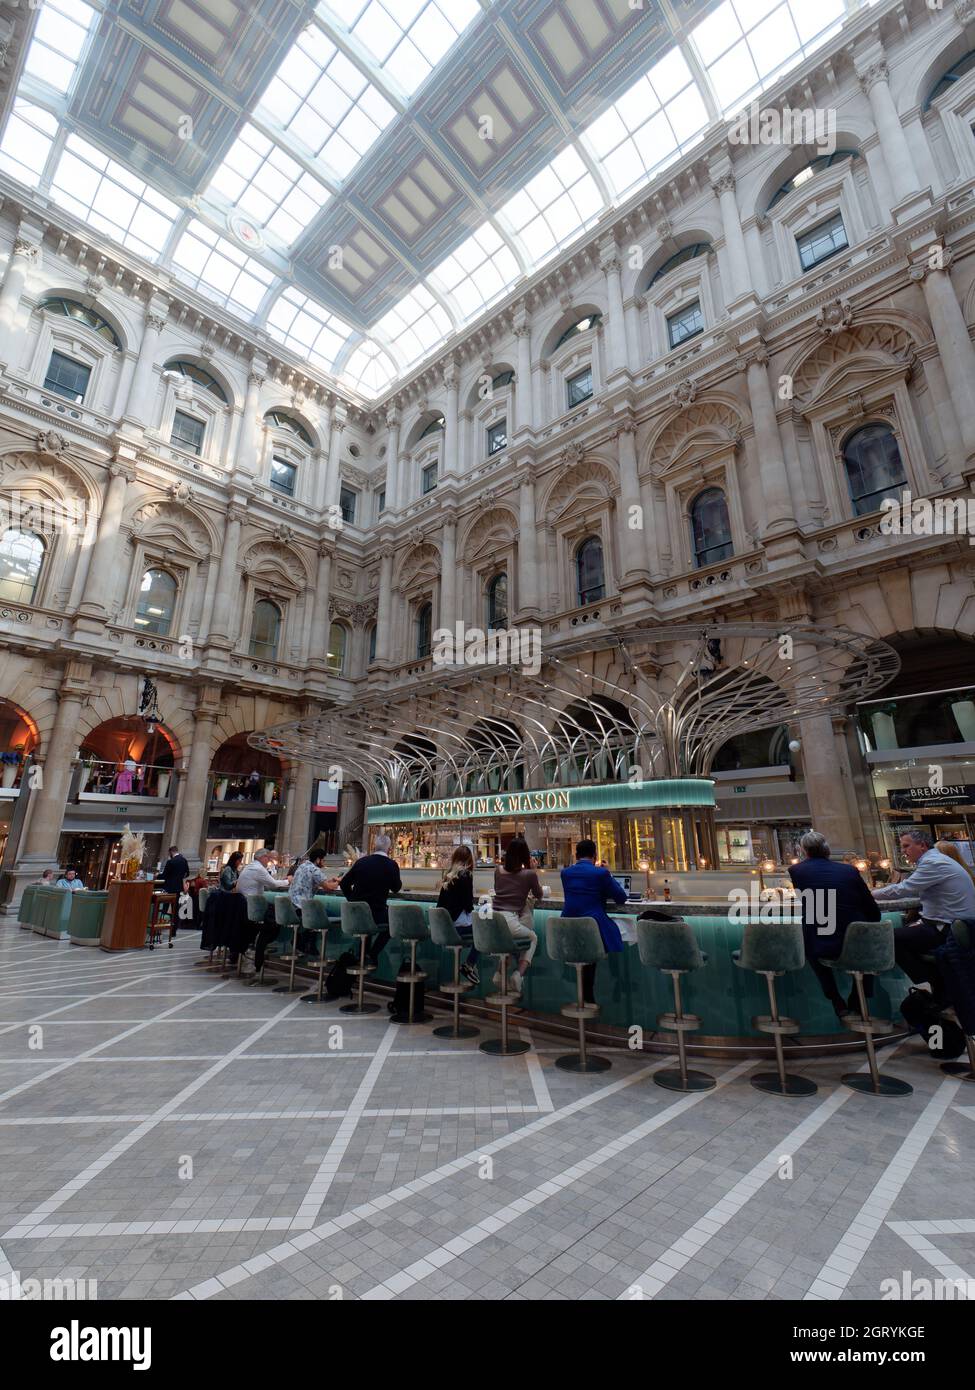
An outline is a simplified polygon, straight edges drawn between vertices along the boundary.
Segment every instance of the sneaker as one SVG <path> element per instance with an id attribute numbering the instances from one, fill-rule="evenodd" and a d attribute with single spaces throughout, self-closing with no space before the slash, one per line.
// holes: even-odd
<path id="1" fill-rule="evenodd" d="M 491 982 L 494 989 L 500 989 L 501 979 L 500 971 L 496 971 Z"/>
<path id="2" fill-rule="evenodd" d="M 460 974 L 474 987 L 478 986 L 480 982 L 480 978 L 479 973 L 476 967 L 468 964 L 462 964 Z"/>
<path id="3" fill-rule="evenodd" d="M 520 971 L 514 969 L 509 978 L 509 990 L 517 997 L 521 998 L 523 987 L 523 977 Z"/>

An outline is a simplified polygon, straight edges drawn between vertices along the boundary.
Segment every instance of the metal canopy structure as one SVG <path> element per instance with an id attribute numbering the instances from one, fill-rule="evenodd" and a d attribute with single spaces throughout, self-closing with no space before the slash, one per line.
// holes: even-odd
<path id="1" fill-rule="evenodd" d="M 716 751 L 736 734 L 840 712 L 877 692 L 899 671 L 899 656 L 887 643 L 844 629 L 822 630 L 807 625 L 740 622 L 637 627 L 580 642 L 546 658 L 538 676 L 511 664 L 435 668 L 426 679 L 401 692 L 384 689 L 311 718 L 282 724 L 250 737 L 251 747 L 333 769 L 337 779 L 362 783 L 367 804 L 409 802 L 501 790 L 566 786 L 635 778 L 708 777 Z M 616 676 L 596 674 L 599 662 L 619 668 Z"/>

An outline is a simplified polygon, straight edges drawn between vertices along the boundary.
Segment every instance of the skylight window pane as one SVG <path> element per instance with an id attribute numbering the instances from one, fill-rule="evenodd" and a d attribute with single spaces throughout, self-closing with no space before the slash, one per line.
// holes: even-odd
<path id="1" fill-rule="evenodd" d="M 269 231 L 287 246 L 300 234 L 316 212 L 330 200 L 330 193 L 298 163 L 248 123 L 243 128 L 220 167 L 216 171 L 204 195 L 213 201 L 215 195 L 225 200 L 265 231 Z"/>
<path id="2" fill-rule="evenodd" d="M 431 279 L 455 300 L 465 321 L 481 311 L 507 289 L 518 278 L 519 266 L 510 249 L 490 223 L 485 223 L 431 272 Z"/>
<path id="3" fill-rule="evenodd" d="M 80 0 L 45 0 L 38 19 L 24 65 L 26 72 L 65 95 L 69 92 L 86 38 L 95 18 L 95 10 Z"/>
<path id="4" fill-rule="evenodd" d="M 843 0 L 823 0 L 814 4 L 806 0 L 727 0 L 692 31 L 690 38 L 703 62 L 724 114 L 740 109 L 754 94 L 766 87 L 819 46 L 830 31 L 840 24 L 846 12 Z"/>
<path id="5" fill-rule="evenodd" d="M 603 209 L 603 203 L 597 187 L 576 150 L 570 146 L 564 149 L 537 175 L 502 207 L 498 218 L 519 237 L 533 261 L 538 262 L 582 231 Z"/>
<path id="6" fill-rule="evenodd" d="M 342 373 L 341 379 L 353 389 L 368 397 L 377 397 L 391 384 L 395 377 L 395 370 L 388 356 L 370 339 L 356 347 L 351 355 Z"/>
<path id="7" fill-rule="evenodd" d="M 336 357 L 352 331 L 348 325 L 315 301 L 293 287 L 288 287 L 276 299 L 267 316 L 267 327 L 270 334 L 288 347 L 331 371 Z"/>
<path id="8" fill-rule="evenodd" d="M 73 133 L 67 139 L 52 180 L 51 191 L 55 199 L 72 212 L 125 246 L 150 259 L 156 259 L 161 252 L 172 225 L 179 212 L 177 205 L 149 187 L 133 173 Z"/>
<path id="9" fill-rule="evenodd" d="M 349 0 L 336 0 L 332 7 L 345 21 L 355 36 L 384 71 L 398 82 L 407 96 L 412 95 L 435 65 L 442 59 L 480 11 L 475 0 L 370 0 L 364 7 Z"/>
<path id="10" fill-rule="evenodd" d="M 18 98 L 9 117 L 0 146 L 0 167 L 28 187 L 36 187 L 46 164 L 58 126 L 56 118 L 45 110 Z"/>
<path id="11" fill-rule="evenodd" d="M 272 273 L 230 242 L 214 233 L 198 220 L 193 220 L 180 240 L 173 255 L 173 270 L 179 277 L 208 298 L 250 318 L 274 279 Z"/>
<path id="12" fill-rule="evenodd" d="M 452 331 L 452 325 L 446 312 L 424 285 L 419 285 L 383 316 L 376 325 L 376 331 L 396 347 L 403 360 L 403 366 L 409 366 L 449 336 Z"/>

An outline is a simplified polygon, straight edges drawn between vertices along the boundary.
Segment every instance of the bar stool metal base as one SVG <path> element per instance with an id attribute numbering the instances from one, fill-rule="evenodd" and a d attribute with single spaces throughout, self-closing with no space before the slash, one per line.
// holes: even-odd
<path id="1" fill-rule="evenodd" d="M 372 1003 L 364 1003 L 360 1004 L 356 1002 L 341 1006 L 339 1011 L 348 1014 L 372 1014 L 380 1011 L 380 1005 Z"/>
<path id="2" fill-rule="evenodd" d="M 296 981 L 274 987 L 271 992 L 285 994 L 299 994 L 307 989 L 307 983 L 303 981 Z"/>
<path id="3" fill-rule="evenodd" d="M 686 1081 L 679 1070 L 667 1070 L 654 1073 L 652 1078 L 655 1084 L 669 1090 L 684 1092 L 696 1092 L 709 1090 L 715 1087 L 716 1081 L 714 1077 L 709 1074 L 689 1069 L 686 1073 Z"/>
<path id="4" fill-rule="evenodd" d="M 975 1082 L 975 1070 L 969 1064 L 955 1061 L 941 1063 L 940 1067 L 943 1073 L 966 1081 Z"/>
<path id="5" fill-rule="evenodd" d="M 767 1093 L 796 1098 L 802 1098 L 817 1094 L 817 1085 L 806 1078 L 787 1073 L 782 1079 L 776 1072 L 764 1072 L 753 1075 L 749 1080 L 754 1088 Z"/>
<path id="6" fill-rule="evenodd" d="M 476 1028 L 460 1024 L 456 1029 L 453 1024 L 438 1027 L 432 1030 L 432 1036 L 453 1039 L 467 1039 L 479 1036 L 480 1030 Z"/>
<path id="7" fill-rule="evenodd" d="M 429 1022 L 433 1019 L 434 1015 L 427 1011 L 417 1014 L 411 1019 L 407 1013 L 396 1012 L 390 1014 L 390 1022 L 401 1024 L 417 1024 Z"/>
<path id="8" fill-rule="evenodd" d="M 858 1093 L 884 1097 L 906 1096 L 912 1094 L 914 1088 L 908 1083 L 900 1079 L 879 1073 L 875 1081 L 868 1073 L 849 1073 L 842 1076 L 842 1082 Z"/>
<path id="9" fill-rule="evenodd" d="M 479 1045 L 479 1050 L 487 1054 L 497 1056 L 520 1055 L 530 1050 L 531 1044 L 523 1040 L 508 1040 L 506 1047 L 502 1039 L 498 1038 L 485 1041 Z"/>
<path id="10" fill-rule="evenodd" d="M 576 1073 L 601 1073 L 611 1068 L 611 1062 L 600 1055 L 588 1053 L 584 1058 L 577 1053 L 568 1054 L 556 1058 L 554 1065 L 561 1070 Z"/>

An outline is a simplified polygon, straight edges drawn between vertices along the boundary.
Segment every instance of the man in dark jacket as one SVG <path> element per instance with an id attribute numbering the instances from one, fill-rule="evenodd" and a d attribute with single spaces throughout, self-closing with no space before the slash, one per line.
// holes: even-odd
<path id="1" fill-rule="evenodd" d="M 835 972 L 823 961 L 840 956 L 847 926 L 853 921 L 880 921 L 880 910 L 859 872 L 853 865 L 834 862 L 830 859 L 830 845 L 820 833 L 810 830 L 800 840 L 805 857 L 802 863 L 790 867 L 789 874 L 795 888 L 803 894 L 803 930 L 806 958 L 838 1017 L 857 1007 L 855 989 L 845 1004 L 837 988 Z M 865 994 L 869 996 L 872 990 L 872 976 L 864 979 Z"/>
<path id="2" fill-rule="evenodd" d="M 169 858 L 163 866 L 162 873 L 163 892 L 178 895 L 186 891 L 189 875 L 189 867 L 187 861 L 176 845 L 169 847 Z"/>
<path id="3" fill-rule="evenodd" d="M 373 853 L 360 857 L 339 881 L 339 888 L 347 900 L 368 902 L 374 920 L 380 930 L 370 938 L 368 957 L 371 964 L 377 966 L 379 956 L 390 939 L 387 902 L 390 895 L 401 891 L 402 885 L 398 864 L 390 857 L 391 841 L 389 835 L 381 834 L 375 838 Z"/>

